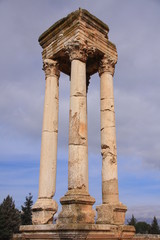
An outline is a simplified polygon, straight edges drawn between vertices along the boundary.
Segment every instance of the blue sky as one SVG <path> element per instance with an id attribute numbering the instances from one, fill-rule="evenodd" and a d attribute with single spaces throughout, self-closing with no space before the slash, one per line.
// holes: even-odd
<path id="1" fill-rule="evenodd" d="M 133 214 L 137 217 L 151 217 L 156 216 L 160 219 L 160 130 L 160 113 L 159 109 L 160 97 L 160 33 L 159 29 L 160 21 L 160 0 L 136 0 L 132 1 L 126 0 L 48 0 L 0 0 L 0 22 L 1 26 L 0 37 L 1 41 L 0 68 L 0 148 L 0 203 L 9 194 L 13 196 L 17 207 L 22 205 L 27 194 L 31 192 L 36 202 L 38 191 L 38 186 L 42 122 L 45 80 L 42 68 L 41 48 L 38 43 L 38 37 L 55 22 L 80 7 L 86 9 L 107 24 L 110 28 L 109 39 L 116 44 L 118 52 L 118 59 L 114 79 L 114 88 L 115 102 L 119 184 L 120 201 L 128 206 L 127 219 Z M 89 193 L 96 198 L 96 205 L 101 204 L 101 166 L 100 143 L 100 106 L 99 77 L 96 73 L 91 79 L 88 94 L 88 126 L 89 160 Z M 60 81 L 59 120 L 57 181 L 55 198 L 57 202 L 67 191 L 68 132 L 69 110 L 69 77 L 61 73 Z"/>

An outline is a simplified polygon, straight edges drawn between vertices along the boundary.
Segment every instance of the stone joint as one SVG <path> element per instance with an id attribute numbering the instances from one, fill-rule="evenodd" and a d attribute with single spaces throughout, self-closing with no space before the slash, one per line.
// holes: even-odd
<path id="1" fill-rule="evenodd" d="M 117 60 L 113 58 L 109 55 L 105 55 L 103 58 L 102 60 L 101 58 L 100 65 L 98 70 L 100 77 L 102 73 L 106 72 L 112 75 L 113 77 L 115 69 L 115 65 L 117 62 Z"/>
<path id="2" fill-rule="evenodd" d="M 50 59 L 45 59 L 43 62 L 43 66 L 42 70 L 44 70 L 46 78 L 50 76 L 57 76 L 59 79 L 60 73 L 60 72 L 58 68 L 59 66 L 58 62 L 54 60 Z"/>

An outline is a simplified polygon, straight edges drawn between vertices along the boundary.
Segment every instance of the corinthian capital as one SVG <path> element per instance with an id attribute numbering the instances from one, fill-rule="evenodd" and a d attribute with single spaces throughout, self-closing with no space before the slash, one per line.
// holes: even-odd
<path id="1" fill-rule="evenodd" d="M 86 62 L 88 55 L 95 51 L 95 49 L 93 47 L 89 46 L 85 43 L 78 40 L 74 40 L 70 42 L 68 42 L 65 46 L 66 50 L 66 54 L 68 54 L 71 62 L 72 60 L 77 59 L 83 62 Z"/>
<path id="2" fill-rule="evenodd" d="M 42 69 L 44 70 L 45 74 L 46 77 L 51 76 L 55 76 L 55 75 L 59 77 L 60 73 L 59 68 L 58 70 L 58 66 L 59 66 L 57 61 L 50 59 L 45 59 L 43 62 L 43 67 Z"/>
<path id="3" fill-rule="evenodd" d="M 100 61 L 100 65 L 98 70 L 99 74 L 100 75 L 105 72 L 107 72 L 111 74 L 113 77 L 115 69 L 115 65 L 117 62 L 117 60 L 116 60 L 110 56 L 108 55 L 104 55 L 103 59 Z"/>
<path id="4" fill-rule="evenodd" d="M 71 62 L 72 60 L 77 59 L 81 61 L 86 62 L 88 54 L 87 53 L 87 48 L 85 44 L 83 43 L 78 42 L 80 41 L 75 40 L 71 42 L 68 42 L 65 47 L 66 49 L 66 54 L 68 54 Z"/>

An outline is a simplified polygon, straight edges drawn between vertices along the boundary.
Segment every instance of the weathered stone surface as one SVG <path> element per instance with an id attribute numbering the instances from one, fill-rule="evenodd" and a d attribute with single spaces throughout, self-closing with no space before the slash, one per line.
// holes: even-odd
<path id="1" fill-rule="evenodd" d="M 119 203 L 119 199 L 118 184 L 117 178 L 114 178 L 113 180 L 113 174 L 115 173 L 109 173 L 108 172 L 107 177 L 111 179 L 110 180 L 106 180 L 106 182 L 103 178 L 102 185 L 102 198 L 103 204 L 107 204 L 112 203 L 114 206 L 114 204 L 118 204 Z M 104 168 L 102 164 L 103 172 L 103 174 L 105 174 L 104 171 L 108 168 Z M 114 172 L 114 168 L 113 171 L 112 170 L 110 166 L 109 167 L 110 171 Z"/>
<path id="2" fill-rule="evenodd" d="M 45 72 L 46 79 L 45 98 L 44 104 L 43 125 L 42 130 L 41 153 L 40 170 L 39 187 L 39 198 L 50 198 L 54 196 L 55 192 L 56 176 L 57 154 L 57 144 L 58 122 L 58 112 L 59 90 L 59 82 L 58 78 L 59 76 L 58 66 L 57 62 L 49 59 L 46 59 L 44 62 L 43 68 Z"/>
<path id="3" fill-rule="evenodd" d="M 73 79 L 71 84 L 70 87 L 70 96 L 78 96 L 76 97 L 82 96 L 86 97 L 86 63 L 82 62 L 78 59 L 73 59 L 71 63 L 71 78 Z"/>
<path id="4" fill-rule="evenodd" d="M 125 214 L 127 210 L 127 207 L 121 203 L 117 204 L 103 204 L 99 206 L 96 207 L 97 213 L 97 219 L 96 223 L 99 224 L 111 224 L 120 225 L 124 225 L 125 219 Z"/>
<path id="5" fill-rule="evenodd" d="M 87 188 L 88 190 L 88 157 L 87 159 L 88 152 L 88 148 L 87 146 L 79 145 L 70 145 L 69 148 L 69 154 L 68 167 L 69 171 L 68 178 L 68 189 L 77 189 L 75 188 L 82 189 L 84 186 L 86 190 Z"/>
<path id="6" fill-rule="evenodd" d="M 42 224 L 51 223 L 53 220 L 53 215 L 56 213 L 58 206 L 56 202 L 51 199 L 55 195 L 56 179 L 57 153 L 57 145 L 58 123 L 58 112 L 59 90 L 59 74 L 58 65 L 57 61 L 49 59 L 44 59 L 43 69 L 45 72 L 46 83 L 45 94 L 44 108 L 43 121 L 42 133 L 41 148 L 40 175 L 39 180 L 39 197 L 36 203 L 31 210 L 33 211 L 32 220 L 33 224 Z"/>
<path id="7" fill-rule="evenodd" d="M 113 76 L 114 75 L 115 65 L 117 63 L 117 59 L 113 57 L 113 55 L 106 53 L 105 54 L 101 60 L 100 62 L 99 69 L 98 68 L 100 76 L 102 73 L 106 72 Z"/>
<path id="8" fill-rule="evenodd" d="M 116 61 L 109 57 L 105 56 L 100 63 L 99 71 L 101 84 L 100 86 L 101 98 L 101 143 L 102 165 L 102 205 L 97 207 L 98 218 L 97 221 L 98 223 L 119 224 L 124 224 L 126 208 L 122 207 L 123 210 L 116 211 L 114 206 L 123 206 L 119 202 L 118 182 L 117 169 L 117 152 L 116 143 L 115 120 L 114 103 L 113 84 L 113 80 L 114 68 Z M 115 215 L 119 217 L 115 218 Z"/>
<path id="9" fill-rule="evenodd" d="M 85 240 L 89 239 L 102 240 L 106 239 L 111 240 L 128 240 L 133 238 L 135 231 L 134 227 L 132 226 L 123 226 L 125 225 L 119 226 L 112 225 L 96 224 L 65 224 L 55 225 L 50 225 L 20 226 L 21 236 L 22 237 L 17 240 L 21 240 L 19 239 L 28 240 L 37 240 L 52 239 L 63 240 L 67 239 L 74 240 L 85 239 Z M 12 239 L 16 240 L 18 239 L 14 238 Z M 144 238 L 140 239 L 143 240 Z M 156 240 L 156 238 L 153 239 Z"/>
<path id="10" fill-rule="evenodd" d="M 60 214 L 58 215 L 58 219 L 57 223 L 60 224 L 65 224 L 78 223 L 76 224 L 83 223 L 90 224 L 95 222 L 94 217 L 95 219 L 95 210 L 92 209 L 92 205 L 95 203 L 95 199 L 89 195 L 87 191 L 85 186 L 80 187 L 82 188 L 73 189 L 69 190 L 64 197 L 61 198 L 60 201 L 62 205 L 62 210 Z"/>
<path id="11" fill-rule="evenodd" d="M 86 86 L 86 66 L 85 62 L 81 62 L 80 60 L 75 60 L 72 55 L 71 70 L 71 75 L 70 98 L 70 107 L 69 130 L 69 148 L 68 181 L 68 189 L 73 189 L 80 188 L 84 185 L 87 190 L 88 186 L 88 151 L 87 128 L 87 117 Z M 78 47 L 78 52 L 80 51 Z M 75 52 L 75 47 L 74 50 Z"/>
<path id="12" fill-rule="evenodd" d="M 88 193 L 88 148 L 87 125 L 87 112 L 86 89 L 86 63 L 85 63 L 88 54 L 85 46 L 74 41 L 67 46 L 67 52 L 71 61 L 71 75 L 70 98 L 70 107 L 69 130 L 69 143 L 68 178 L 68 192 L 60 201 L 62 205 L 62 210 L 58 217 L 58 223 L 90 223 L 94 223 L 95 211 L 91 208 L 95 201 Z"/>
<path id="13" fill-rule="evenodd" d="M 80 9 L 74 12 L 73 12 L 66 17 L 62 19 L 57 22 L 41 35 L 39 39 L 39 42 L 43 49 L 42 56 L 43 54 L 43 59 L 50 58 L 58 59 L 60 71 L 70 75 L 70 62 L 69 57 L 66 56 L 66 46 L 73 41 L 75 42 L 77 41 L 82 44 L 87 43 L 88 44 L 83 47 L 88 51 L 84 51 L 88 53 L 87 62 L 87 73 L 89 76 L 92 75 L 98 71 L 99 65 L 100 60 L 104 54 L 108 55 L 115 63 L 117 60 L 117 55 L 116 46 L 108 40 L 108 35 L 109 29 L 107 25 L 101 21 L 84 9 Z"/>
<path id="14" fill-rule="evenodd" d="M 133 239 L 136 240 L 159 240 L 160 239 L 160 235 L 156 234 L 136 234 Z"/>
<path id="15" fill-rule="evenodd" d="M 81 42 L 77 40 L 71 40 L 73 41 L 68 41 L 66 45 L 65 46 L 66 50 L 66 54 L 70 55 L 69 56 L 70 61 L 79 60 L 82 62 L 86 62 L 88 55 L 88 45 L 84 42 L 81 41 Z M 76 69 L 72 69 L 71 71 L 76 71 Z"/>
<path id="16" fill-rule="evenodd" d="M 40 171 L 39 190 L 39 197 L 41 197 L 47 198 L 45 197 L 51 198 L 53 197 L 55 193 L 56 179 L 56 168 L 57 162 L 56 164 L 57 155 L 57 151 L 55 150 L 57 146 L 57 133 L 44 132 L 43 134 L 42 132 L 42 140 L 43 146 L 41 150 L 41 159 L 45 159 L 42 161 L 41 162 L 40 167 Z"/>
<path id="17" fill-rule="evenodd" d="M 44 59 L 43 64 L 43 69 L 41 69 L 45 71 L 45 76 L 46 78 L 54 76 L 57 76 L 59 79 L 60 73 L 60 72 L 58 68 L 59 66 L 58 67 L 58 62 L 54 60 L 50 59 Z"/>
<path id="18" fill-rule="evenodd" d="M 51 199 L 44 198 L 40 199 L 42 198 L 38 199 L 36 203 L 33 205 L 32 210 L 32 223 L 36 225 L 39 224 L 49 224 L 53 223 L 53 215 L 57 212 L 58 206 L 55 200 Z"/>
<path id="19" fill-rule="evenodd" d="M 78 96 L 80 97 L 70 97 L 70 111 L 69 120 L 70 118 L 69 127 L 69 145 L 83 145 L 87 146 L 87 119 L 86 121 L 87 112 L 86 107 L 87 109 L 86 102 L 86 97 L 82 97 Z"/>

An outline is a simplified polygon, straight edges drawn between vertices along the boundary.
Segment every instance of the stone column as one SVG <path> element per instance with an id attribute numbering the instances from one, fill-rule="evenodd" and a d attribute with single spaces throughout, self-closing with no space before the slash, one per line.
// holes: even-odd
<path id="1" fill-rule="evenodd" d="M 116 136 L 115 119 L 114 104 L 113 83 L 113 79 L 115 64 L 116 62 L 109 56 L 104 56 L 100 63 L 99 71 L 100 79 L 100 85 L 101 107 L 101 143 L 102 165 L 102 205 L 96 207 L 98 214 L 97 223 L 122 224 L 124 224 L 125 217 L 126 207 L 119 202 L 118 184 L 117 167 L 117 159 Z"/>
<path id="2" fill-rule="evenodd" d="M 43 118 L 41 149 L 40 173 L 39 182 L 39 194 L 38 199 L 32 209 L 33 212 L 32 219 L 33 224 L 48 224 L 53 222 L 53 216 L 57 211 L 58 207 L 56 201 L 51 198 L 55 195 L 56 180 L 56 176 L 57 154 L 57 148 L 58 126 L 58 114 L 59 92 L 59 74 L 58 65 L 57 61 L 49 59 L 44 60 L 43 69 L 45 72 L 46 85 L 45 90 L 44 111 Z"/>
<path id="3" fill-rule="evenodd" d="M 68 44 L 67 47 L 67 52 L 69 55 L 71 63 L 71 74 L 70 97 L 70 104 L 69 127 L 69 150 L 68 173 L 68 192 L 60 201 L 62 205 L 62 211 L 59 215 L 58 220 L 59 223 L 83 223 L 85 222 L 90 223 L 94 223 L 94 211 L 92 210 L 92 206 L 95 201 L 88 193 L 88 150 L 87 127 L 87 111 L 86 88 L 86 70 L 87 50 L 86 46 L 76 41 Z"/>

